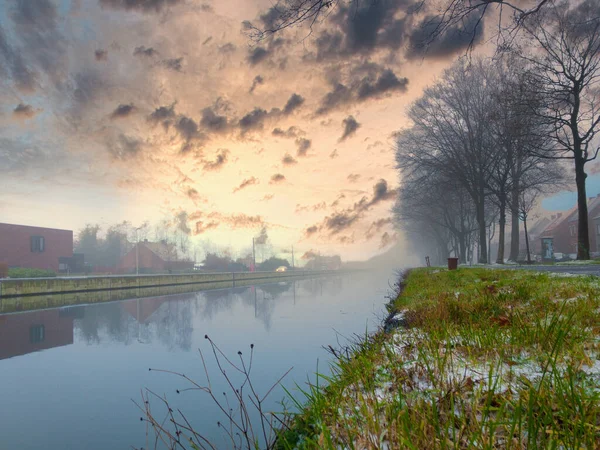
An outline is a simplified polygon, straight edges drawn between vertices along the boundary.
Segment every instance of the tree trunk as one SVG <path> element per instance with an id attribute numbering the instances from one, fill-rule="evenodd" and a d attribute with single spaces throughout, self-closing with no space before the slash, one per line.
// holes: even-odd
<path id="1" fill-rule="evenodd" d="M 461 233 L 459 237 L 459 259 L 461 263 L 465 264 L 467 261 L 467 252 L 466 247 L 467 247 L 465 239 L 465 234 Z"/>
<path id="2" fill-rule="evenodd" d="M 496 263 L 500 264 L 504 264 L 504 257 L 505 235 L 506 211 L 506 202 L 505 197 L 506 196 L 502 195 L 500 200 L 499 223 L 499 237 L 498 252 L 497 256 Z"/>
<path id="3" fill-rule="evenodd" d="M 516 262 L 518 260 L 520 243 L 519 228 L 519 217 L 518 213 L 519 207 L 519 188 L 518 183 L 516 180 L 511 195 L 512 210 L 511 213 L 511 243 L 509 256 L 508 260 Z"/>
<path id="4" fill-rule="evenodd" d="M 487 264 L 487 229 L 485 221 L 485 200 L 482 192 L 480 196 L 477 207 L 477 219 L 479 231 L 479 243 L 478 262 L 480 263 Z"/>
<path id="5" fill-rule="evenodd" d="M 576 183 L 577 188 L 578 218 L 578 230 L 577 253 L 577 260 L 590 260 L 588 218 L 588 210 L 586 188 L 586 180 L 587 176 L 584 170 L 585 159 L 576 156 L 575 161 Z"/>
<path id="6" fill-rule="evenodd" d="M 528 216 L 524 215 L 524 221 L 523 219 L 524 227 L 525 239 L 527 255 L 527 264 L 531 264 L 530 250 L 529 245 L 528 233 L 527 228 L 527 217 Z"/>

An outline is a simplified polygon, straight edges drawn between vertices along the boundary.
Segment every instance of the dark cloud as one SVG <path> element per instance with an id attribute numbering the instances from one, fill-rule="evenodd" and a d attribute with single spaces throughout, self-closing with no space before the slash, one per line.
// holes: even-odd
<path id="1" fill-rule="evenodd" d="M 264 125 L 264 121 L 267 117 L 269 113 L 265 110 L 257 107 L 254 110 L 244 116 L 240 119 L 238 124 L 243 134 L 244 133 L 253 130 L 258 130 L 263 129 Z"/>
<path id="2" fill-rule="evenodd" d="M 283 110 L 284 115 L 288 115 L 298 108 L 304 103 L 305 99 L 301 96 L 295 93 L 288 99 L 288 100 Z"/>
<path id="3" fill-rule="evenodd" d="M 306 156 L 306 155 L 312 144 L 311 140 L 304 138 L 298 138 L 296 139 L 297 149 L 297 156 L 301 157 Z"/>
<path id="4" fill-rule="evenodd" d="M 445 58 L 464 51 L 471 45 L 476 45 L 482 42 L 484 33 L 484 21 L 479 14 L 473 13 L 457 24 L 444 29 L 440 35 L 438 29 L 440 25 L 440 18 L 435 16 L 426 16 L 421 23 L 413 29 L 409 37 L 409 45 L 406 54 L 407 58 L 420 58 L 424 57 L 433 58 Z"/>
<path id="5" fill-rule="evenodd" d="M 134 157 L 139 154 L 142 149 L 142 142 L 136 138 L 120 134 L 114 142 L 109 142 L 107 146 L 109 152 L 114 159 L 122 160 L 126 160 Z"/>
<path id="6" fill-rule="evenodd" d="M 303 254 L 301 257 L 301 259 L 305 259 L 303 260 L 310 259 L 318 258 L 319 254 L 311 249 Z"/>
<path id="7" fill-rule="evenodd" d="M 365 236 L 367 240 L 371 239 L 374 235 L 380 231 L 384 227 L 392 223 L 392 219 L 390 218 L 382 218 L 375 221 L 370 225 L 368 230 Z"/>
<path id="8" fill-rule="evenodd" d="M 104 100 L 110 89 L 105 80 L 101 71 L 94 67 L 88 67 L 83 71 L 75 74 L 65 85 L 62 89 L 63 93 L 70 103 L 68 111 L 69 125 L 76 129 L 79 126 L 87 110 Z"/>
<path id="9" fill-rule="evenodd" d="M 335 235 L 350 228 L 364 217 L 365 213 L 373 206 L 381 202 L 394 199 L 396 195 L 396 190 L 389 190 L 386 180 L 382 179 L 373 186 L 373 195 L 371 199 L 364 196 L 350 207 L 333 213 L 325 217 L 320 225 L 314 225 L 320 230 L 325 230 L 331 235 Z M 343 193 L 331 206 L 336 206 L 340 198 L 344 198 Z"/>
<path id="10" fill-rule="evenodd" d="M 236 46 L 233 43 L 229 42 L 219 47 L 219 51 L 224 54 L 231 53 L 235 51 L 236 50 Z"/>
<path id="11" fill-rule="evenodd" d="M 155 125 L 161 123 L 167 131 L 169 127 L 173 122 L 176 116 L 174 108 L 176 103 L 171 104 L 173 105 L 167 106 L 162 106 L 158 108 L 152 113 L 148 116 L 148 121 Z"/>
<path id="12" fill-rule="evenodd" d="M 181 152 L 184 153 L 190 150 L 192 146 L 192 142 L 198 142 L 202 143 L 206 138 L 204 134 L 199 131 L 197 123 L 192 119 L 188 117 L 181 115 L 174 125 L 179 134 L 184 141 L 182 145 Z"/>
<path id="13" fill-rule="evenodd" d="M 254 185 L 259 183 L 258 179 L 254 177 L 252 177 L 242 181 L 240 185 L 233 190 L 234 193 L 251 185 Z"/>
<path id="14" fill-rule="evenodd" d="M 157 55 L 158 55 L 158 51 L 153 48 L 152 47 L 148 48 L 144 46 L 140 46 L 135 48 L 133 54 L 134 56 L 153 57 Z"/>
<path id="15" fill-rule="evenodd" d="M 213 6 L 207 3 L 204 3 L 200 5 L 200 9 L 204 12 L 208 12 L 210 13 L 214 12 Z"/>
<path id="16" fill-rule="evenodd" d="M 20 103 L 13 109 L 13 115 L 15 118 L 22 119 L 26 120 L 34 117 L 39 111 L 34 109 L 31 105 Z"/>
<path id="17" fill-rule="evenodd" d="M 96 61 L 106 61 L 108 58 L 108 53 L 106 50 L 100 49 L 96 49 L 98 50 L 95 50 L 94 54 Z"/>
<path id="18" fill-rule="evenodd" d="M 318 227 L 316 226 L 311 226 L 307 228 L 305 232 L 307 236 L 310 236 L 318 231 Z"/>
<path id="19" fill-rule="evenodd" d="M 249 93 L 253 93 L 257 86 L 261 85 L 264 83 L 264 79 L 261 75 L 257 75 L 254 79 L 250 89 L 249 92 Z"/>
<path id="20" fill-rule="evenodd" d="M 360 126 L 360 125 L 352 115 L 351 115 L 344 119 L 342 123 L 344 130 L 342 135 L 339 140 L 340 142 L 344 140 L 353 135 Z"/>
<path id="21" fill-rule="evenodd" d="M 205 223 L 202 221 L 196 221 L 195 228 L 195 233 L 196 235 L 201 234 L 209 230 L 217 228 L 220 224 L 216 221 L 211 221 L 207 223 Z"/>
<path id="22" fill-rule="evenodd" d="M 211 107 L 207 107 L 202 110 L 202 117 L 200 121 L 200 125 L 205 129 L 207 129 L 213 132 L 221 133 L 226 131 L 229 129 L 229 125 L 227 117 L 222 115 L 217 114 Z"/>
<path id="23" fill-rule="evenodd" d="M 304 134 L 304 132 L 299 128 L 295 126 L 291 126 L 286 130 L 284 130 L 280 128 L 276 128 L 272 130 L 272 135 L 277 137 L 294 138 Z"/>
<path id="24" fill-rule="evenodd" d="M 369 1 L 353 0 L 345 4 L 338 4 L 336 13 L 330 15 L 328 29 L 320 33 L 316 40 L 317 60 L 348 58 L 355 55 L 363 55 L 370 54 L 374 51 L 384 49 L 395 51 L 400 49 L 404 44 L 410 23 L 407 18 L 398 16 L 409 12 L 413 4 L 413 0 L 399 0 Z"/>
<path id="25" fill-rule="evenodd" d="M 208 43 L 212 41 L 213 37 L 211 36 L 209 36 L 209 37 L 205 39 L 202 43 L 203 46 L 207 45 Z"/>
<path id="26" fill-rule="evenodd" d="M 338 157 L 339 156 L 337 150 L 338 149 L 334 149 L 329 156 L 329 157 L 333 159 Z"/>
<path id="27" fill-rule="evenodd" d="M 362 76 L 357 76 L 357 72 L 351 74 L 351 79 L 348 86 L 339 82 L 334 83 L 331 91 L 325 95 L 321 101 L 320 107 L 316 111 L 317 115 L 321 115 L 348 105 L 365 101 L 374 98 L 382 98 L 394 92 L 404 92 L 407 90 L 408 78 L 398 78 L 391 69 L 378 68 L 375 74 L 373 68 L 369 69 L 372 73 Z"/>
<path id="28" fill-rule="evenodd" d="M 111 119 L 115 119 L 124 118 L 130 116 L 135 110 L 135 106 L 132 104 L 121 104 L 117 106 L 117 107 L 111 114 Z"/>
<path id="29" fill-rule="evenodd" d="M 7 78 L 11 78 L 16 88 L 22 92 L 26 93 L 30 93 L 35 90 L 36 80 L 36 73 L 28 67 L 21 53 L 12 47 L 9 43 L 1 25 L 0 26 L 0 74 Z"/>
<path id="30" fill-rule="evenodd" d="M 257 46 L 249 51 L 248 58 L 248 62 L 252 65 L 256 65 L 264 60 L 270 55 L 270 51 L 263 47 Z"/>
<path id="31" fill-rule="evenodd" d="M 117 9 L 128 11 L 134 11 L 146 13 L 160 12 L 165 8 L 176 5 L 183 2 L 183 0 L 99 0 L 102 7 Z"/>
<path id="32" fill-rule="evenodd" d="M 67 42 L 61 31 L 61 26 L 57 9 L 55 3 L 50 0 L 20 0 L 14 3 L 10 11 L 10 16 L 14 24 L 15 33 L 22 45 L 21 52 L 27 59 L 29 63 L 35 65 L 38 70 L 48 76 L 51 81 L 57 85 L 63 82 L 67 73 Z"/>
<path id="33" fill-rule="evenodd" d="M 188 197 L 195 202 L 200 201 L 201 199 L 201 197 L 199 193 L 196 189 L 192 188 L 188 188 L 185 192 L 186 196 Z"/>
<path id="34" fill-rule="evenodd" d="M 205 171 L 213 171 L 221 169 L 226 163 L 228 158 L 229 150 L 225 149 L 220 149 L 217 154 L 215 161 L 208 161 L 204 163 L 203 167 Z"/>
<path id="35" fill-rule="evenodd" d="M 358 181 L 360 179 L 361 175 L 359 174 L 350 174 L 347 176 L 347 180 L 351 183 L 354 183 Z"/>
<path id="36" fill-rule="evenodd" d="M 382 201 L 390 200 L 395 198 L 397 193 L 396 190 L 389 190 L 387 182 L 385 179 L 380 179 L 373 188 L 373 197 L 369 205 L 374 205 Z"/>
<path id="37" fill-rule="evenodd" d="M 170 70 L 181 72 L 182 70 L 183 57 L 178 57 L 180 58 L 175 58 L 163 60 L 162 63 L 163 66 Z"/>
<path id="38" fill-rule="evenodd" d="M 270 180 L 270 184 L 274 184 L 282 182 L 287 178 L 282 174 L 278 173 L 273 175 L 272 175 Z"/>
<path id="39" fill-rule="evenodd" d="M 297 163 L 297 160 L 293 158 L 290 154 L 286 153 L 282 160 L 282 163 L 285 165 L 292 165 Z"/>

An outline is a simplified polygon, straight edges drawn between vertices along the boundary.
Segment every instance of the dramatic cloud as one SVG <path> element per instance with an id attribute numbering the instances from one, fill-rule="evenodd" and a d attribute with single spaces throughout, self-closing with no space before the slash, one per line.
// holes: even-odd
<path id="1" fill-rule="evenodd" d="M 205 171 L 211 171 L 218 170 L 224 166 L 227 161 L 229 150 L 225 149 L 220 149 L 217 154 L 215 161 L 208 161 L 204 163 L 203 167 Z"/>
<path id="2" fill-rule="evenodd" d="M 295 93 L 294 93 L 287 101 L 283 111 L 284 114 L 287 115 L 291 114 L 292 112 L 301 106 L 304 102 L 305 101 L 303 97 Z"/>
<path id="3" fill-rule="evenodd" d="M 177 58 L 167 59 L 162 61 L 162 65 L 168 69 L 178 72 L 181 72 L 182 70 L 183 57 L 181 57 Z"/>
<path id="4" fill-rule="evenodd" d="M 188 197 L 195 202 L 197 202 L 201 200 L 202 198 L 198 191 L 196 189 L 192 188 L 188 188 L 185 193 L 187 197 Z"/>
<path id="5" fill-rule="evenodd" d="M 394 72 L 390 69 L 382 69 L 376 74 L 369 74 L 362 77 L 356 77 L 356 74 L 351 76 L 350 84 L 348 86 L 339 82 L 334 84 L 331 91 L 324 96 L 316 113 L 318 115 L 326 114 L 333 110 L 356 103 L 360 103 L 370 99 L 384 98 L 394 92 L 404 92 L 407 90 L 408 78 L 398 78 Z"/>
<path id="6" fill-rule="evenodd" d="M 388 217 L 389 218 L 382 218 L 375 221 L 370 225 L 368 230 L 365 236 L 367 240 L 371 239 L 376 233 L 380 232 L 382 228 L 392 223 L 392 219 Z"/>
<path id="7" fill-rule="evenodd" d="M 108 58 L 108 53 L 107 51 L 102 49 L 97 49 L 99 50 L 95 50 L 94 54 L 96 61 L 106 61 Z"/>
<path id="8" fill-rule="evenodd" d="M 344 130 L 342 135 L 339 140 L 340 142 L 355 134 L 356 130 L 361 126 L 352 115 L 351 115 L 344 119 L 342 123 Z"/>
<path id="9" fill-rule="evenodd" d="M 302 130 L 295 126 L 291 126 L 286 130 L 282 130 L 281 128 L 277 128 L 273 129 L 272 134 L 272 135 L 277 137 L 294 138 L 306 134 Z"/>
<path id="10" fill-rule="evenodd" d="M 167 131 L 169 127 L 173 122 L 176 117 L 175 109 L 175 104 L 173 104 L 169 106 L 162 106 L 158 108 L 152 113 L 149 115 L 148 120 L 151 123 L 155 125 L 162 124 Z"/>
<path id="11" fill-rule="evenodd" d="M 332 159 L 334 159 L 338 157 L 339 156 L 338 153 L 337 149 L 335 149 L 330 153 L 329 157 Z"/>
<path id="12" fill-rule="evenodd" d="M 267 58 L 269 56 L 270 52 L 266 49 L 263 47 L 258 46 L 250 50 L 248 56 L 248 60 L 251 65 L 255 65 L 261 62 Z"/>
<path id="13" fill-rule="evenodd" d="M 200 121 L 200 125 L 204 128 L 213 132 L 217 132 L 218 133 L 227 131 L 229 127 L 228 121 L 227 117 L 222 115 L 218 115 L 212 108 L 208 107 L 202 110 L 202 117 Z"/>
<path id="14" fill-rule="evenodd" d="M 270 180 L 270 184 L 276 184 L 284 181 L 287 178 L 282 174 L 279 173 L 272 175 Z"/>
<path id="15" fill-rule="evenodd" d="M 15 107 L 13 111 L 13 115 L 15 118 L 25 120 L 33 118 L 39 111 L 34 109 L 31 105 L 20 103 Z"/>
<path id="16" fill-rule="evenodd" d="M 195 234 L 197 235 L 205 233 L 205 232 L 219 227 L 219 223 L 215 221 L 211 221 L 207 223 L 205 223 L 202 221 L 197 221 L 195 224 Z"/>
<path id="17" fill-rule="evenodd" d="M 236 46 L 233 43 L 229 42 L 219 47 L 219 52 L 223 54 L 227 54 L 232 53 L 236 50 Z"/>
<path id="18" fill-rule="evenodd" d="M 35 90 L 36 80 L 36 74 L 27 65 L 23 57 L 22 53 L 18 51 L 10 45 L 0 23 L 0 72 L 3 76 L 11 79 L 18 90 L 25 93 L 30 93 Z"/>
<path id="19" fill-rule="evenodd" d="M 358 181 L 360 179 L 361 175 L 359 174 L 350 174 L 347 176 L 347 180 L 351 183 L 354 183 Z"/>
<path id="20" fill-rule="evenodd" d="M 100 4 L 104 7 L 129 11 L 135 11 L 147 13 L 159 12 L 170 6 L 174 6 L 183 2 L 183 0 L 100 0 Z"/>
<path id="21" fill-rule="evenodd" d="M 240 185 L 233 190 L 234 193 L 251 185 L 255 185 L 259 183 L 258 179 L 254 177 L 251 177 L 251 178 L 243 180 Z"/>
<path id="22" fill-rule="evenodd" d="M 199 131 L 197 123 L 192 119 L 188 117 L 184 116 L 180 116 L 180 118 L 175 122 L 174 127 L 178 132 L 181 137 L 184 141 L 181 148 L 181 152 L 184 153 L 192 149 L 192 142 L 203 142 L 206 138 L 204 134 Z"/>
<path id="23" fill-rule="evenodd" d="M 305 157 L 312 144 L 311 140 L 304 138 L 298 138 L 296 139 L 297 151 L 297 156 L 299 157 Z"/>
<path id="24" fill-rule="evenodd" d="M 297 160 L 293 158 L 290 154 L 286 153 L 282 160 L 282 163 L 285 165 L 293 165 L 297 163 Z"/>
<path id="25" fill-rule="evenodd" d="M 318 231 L 318 227 L 316 226 L 309 226 L 305 231 L 306 236 L 310 237 L 310 236 L 314 234 Z"/>
<path id="26" fill-rule="evenodd" d="M 432 39 L 432 34 L 436 32 L 440 24 L 440 18 L 433 16 L 428 16 L 414 29 L 409 37 L 409 48 L 407 52 L 407 57 L 412 58 L 445 58 L 464 51 L 471 45 L 477 45 L 483 40 L 484 28 L 484 21 L 479 14 L 475 13 L 470 15 L 458 24 L 444 30 L 444 32 Z"/>
<path id="27" fill-rule="evenodd" d="M 135 108 L 136 107 L 132 104 L 120 104 L 111 114 L 111 119 L 115 119 L 124 118 L 129 116 L 134 112 Z"/>
<path id="28" fill-rule="evenodd" d="M 264 79 L 261 75 L 257 75 L 254 79 L 250 89 L 249 92 L 249 93 L 253 93 L 258 86 L 263 84 L 264 83 Z"/>
<path id="29" fill-rule="evenodd" d="M 252 111 L 248 113 L 240 119 L 238 124 L 243 134 L 244 132 L 255 130 L 259 130 L 263 129 L 264 125 L 264 120 L 268 117 L 269 113 L 265 110 L 257 107 Z"/>
<path id="30" fill-rule="evenodd" d="M 318 253 L 317 253 L 311 249 L 303 254 L 301 257 L 301 259 L 305 260 L 309 259 L 313 259 L 318 257 L 319 256 Z"/>
<path id="31" fill-rule="evenodd" d="M 127 160 L 139 154 L 142 148 L 142 142 L 136 138 L 122 134 L 120 134 L 115 141 L 108 141 L 107 148 L 113 159 L 122 160 Z"/>
<path id="32" fill-rule="evenodd" d="M 135 48 L 133 54 L 134 56 L 153 57 L 157 55 L 158 55 L 158 51 L 157 51 L 153 48 L 147 48 L 144 46 L 140 46 Z"/>
<path id="33" fill-rule="evenodd" d="M 370 206 L 374 205 L 380 202 L 390 200 L 395 198 L 397 194 L 397 190 L 389 190 L 387 182 L 385 179 L 380 179 L 373 188 L 373 197 L 369 205 Z"/>
<path id="34" fill-rule="evenodd" d="M 380 246 L 379 244 L 379 249 L 382 249 L 386 247 L 395 242 L 396 238 L 396 235 L 391 235 L 387 232 L 385 232 L 381 237 Z"/>

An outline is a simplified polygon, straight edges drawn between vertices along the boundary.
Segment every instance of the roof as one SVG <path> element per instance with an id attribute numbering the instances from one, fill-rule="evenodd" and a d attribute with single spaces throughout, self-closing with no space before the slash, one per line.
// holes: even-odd
<path id="1" fill-rule="evenodd" d="M 541 236 L 552 231 L 565 221 L 570 219 L 572 215 L 576 214 L 578 209 L 576 205 L 574 207 L 567 211 L 563 213 L 558 217 L 551 221 L 541 234 Z"/>
<path id="2" fill-rule="evenodd" d="M 141 242 L 138 244 L 144 246 L 154 253 L 164 261 L 177 261 L 178 259 L 177 250 L 175 245 L 162 242 Z"/>
<path id="3" fill-rule="evenodd" d="M 57 228 L 41 227 L 43 226 L 27 225 L 14 224 L 6 223 L 0 223 L 0 227 L 15 227 L 22 228 L 39 229 L 55 231 L 74 232 L 71 230 Z"/>

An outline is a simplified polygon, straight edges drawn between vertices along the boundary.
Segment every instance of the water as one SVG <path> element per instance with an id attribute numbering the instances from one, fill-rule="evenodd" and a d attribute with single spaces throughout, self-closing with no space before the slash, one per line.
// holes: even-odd
<path id="1" fill-rule="evenodd" d="M 238 349 L 248 356 L 250 343 L 256 345 L 252 377 L 257 392 L 264 394 L 281 375 L 293 367 L 283 384 L 289 389 L 313 379 L 318 366 L 320 372 L 326 372 L 331 356 L 321 346 L 344 341 L 343 337 L 375 329 L 384 314 L 385 295 L 388 291 L 388 274 L 381 276 L 363 273 L 335 277 L 140 299 L 15 314 L 0 315 L 0 450 L 11 449 L 128 449 L 134 447 L 155 448 L 147 442 L 145 422 L 140 421 L 141 414 L 132 400 L 140 402 L 142 389 L 147 388 L 160 395 L 166 395 L 172 405 L 182 409 L 195 428 L 221 448 L 229 447 L 216 423 L 224 418 L 208 395 L 199 391 L 176 394 L 176 390 L 189 386 L 175 375 L 148 371 L 152 368 L 182 372 L 202 384 L 206 382 L 198 347 L 206 354 L 208 369 L 216 392 L 227 388 L 218 372 L 204 334 L 209 335 L 230 358 L 237 358 Z M 281 410 L 279 402 L 286 396 L 281 389 L 277 389 L 268 397 L 267 410 Z M 159 402 L 150 403 L 159 412 Z"/>

